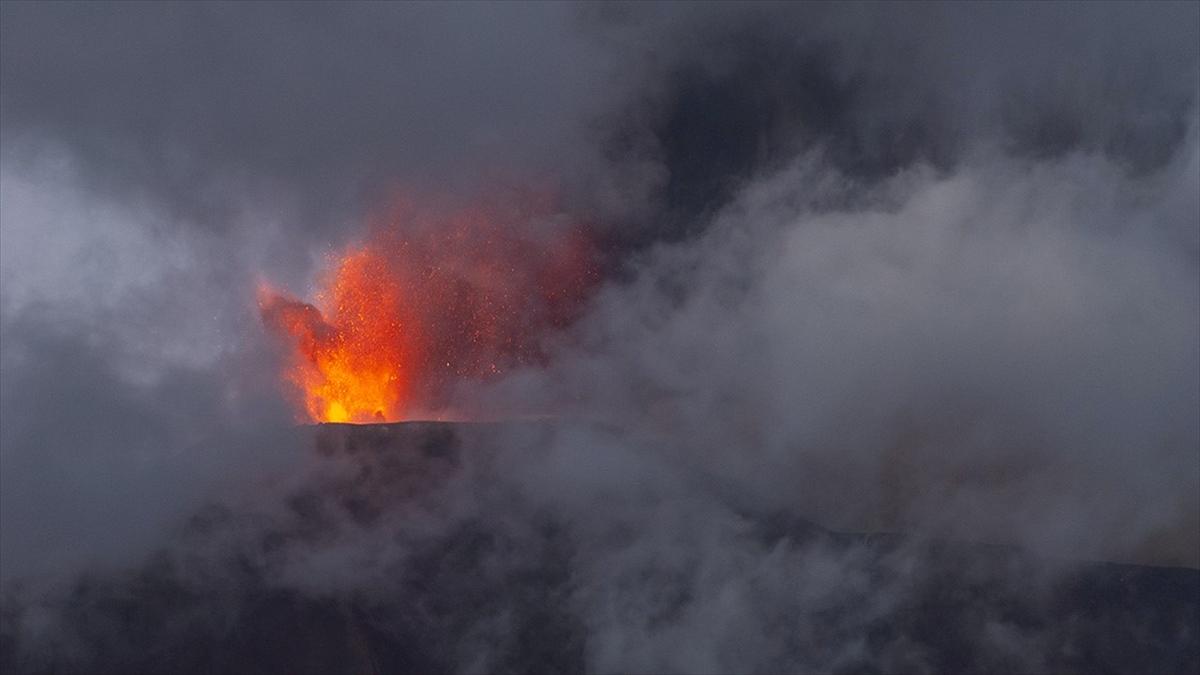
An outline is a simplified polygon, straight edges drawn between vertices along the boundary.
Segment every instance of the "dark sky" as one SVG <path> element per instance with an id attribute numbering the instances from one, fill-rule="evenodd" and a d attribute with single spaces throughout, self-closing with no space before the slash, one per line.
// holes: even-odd
<path id="1" fill-rule="evenodd" d="M 1200 565 L 1200 118 L 1200 6 L 1194 3 L 676 4 L 23 3 L 3 2 L 0 21 L 0 580 L 53 576 L 136 559 L 197 504 L 291 465 L 292 413 L 278 391 L 275 347 L 257 320 L 253 287 L 267 277 L 306 297 L 330 252 L 363 235 L 366 219 L 395 190 L 464 202 L 496 185 L 554 186 L 564 211 L 591 224 L 604 247 L 606 283 L 549 362 L 463 393 L 493 405 L 571 401 L 569 414 L 627 428 L 631 445 L 591 468 L 586 445 L 558 448 L 558 464 L 516 483 L 550 501 L 580 499 L 570 487 L 606 476 L 643 475 L 641 446 L 667 474 L 700 475 L 737 499 L 849 529 L 899 528 L 1010 542 L 1057 555 Z"/>

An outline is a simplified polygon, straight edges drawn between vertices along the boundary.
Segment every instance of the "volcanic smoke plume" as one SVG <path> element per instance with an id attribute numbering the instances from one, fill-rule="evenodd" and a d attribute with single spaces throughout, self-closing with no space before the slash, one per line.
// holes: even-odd
<path id="1" fill-rule="evenodd" d="M 583 300 L 598 280 L 595 253 L 581 226 L 556 221 L 548 199 L 525 199 L 516 207 L 498 201 L 445 213 L 424 211 L 404 201 L 373 222 L 365 242 L 351 247 L 337 257 L 321 283 L 314 306 L 262 286 L 258 295 L 263 321 L 291 343 L 286 375 L 311 422 L 377 422 L 429 417 L 440 419 L 462 413 L 446 409 L 446 391 L 456 380 L 494 378 L 515 367 L 533 365 L 543 358 L 542 343 L 552 329 L 561 329 L 579 313 Z"/>
<path id="2" fill-rule="evenodd" d="M 129 3 L 0 1 L 0 673 L 309 672 L 885 673 L 1200 672 L 1200 3 Z"/>

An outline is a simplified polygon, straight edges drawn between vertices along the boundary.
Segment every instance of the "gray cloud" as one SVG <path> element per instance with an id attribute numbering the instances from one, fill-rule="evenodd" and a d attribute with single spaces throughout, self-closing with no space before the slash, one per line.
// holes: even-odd
<path id="1" fill-rule="evenodd" d="M 230 214 L 232 196 L 248 193 L 300 200 L 312 226 L 343 209 L 360 212 L 359 198 L 387 191 L 397 179 L 415 187 L 473 183 L 478 172 L 518 172 L 561 166 L 557 153 L 576 144 L 578 116 L 600 104 L 611 91 L 605 68 L 608 58 L 572 31 L 569 7 L 499 7 L 366 5 L 354 8 L 331 4 L 167 4 L 144 7 L 86 3 L 44 7 L 20 3 L 5 7 L 3 56 L 5 145 L 15 153 L 46 138 L 69 144 L 87 163 L 90 178 L 102 188 L 142 191 L 211 226 L 222 226 Z"/>

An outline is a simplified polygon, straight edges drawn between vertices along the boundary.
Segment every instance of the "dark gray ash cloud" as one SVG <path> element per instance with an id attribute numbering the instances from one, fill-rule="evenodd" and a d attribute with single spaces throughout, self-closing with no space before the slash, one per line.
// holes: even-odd
<path id="1" fill-rule="evenodd" d="M 952 669 L 900 639 L 854 640 L 913 599 L 903 571 L 869 600 L 876 567 L 869 548 L 810 548 L 747 535 L 772 517 L 848 531 L 885 531 L 1017 545 L 1041 557 L 1200 566 L 1200 11 L 1195 3 L 683 4 L 3 3 L 0 13 L 0 581 L 6 606 L 0 636 L 22 636 L 19 659 L 0 639 L 0 664 L 87 663 L 89 611 L 61 599 L 84 578 L 97 599 L 165 558 L 193 561 L 147 575 L 189 588 L 218 588 L 238 555 L 300 599 L 357 598 L 371 579 L 392 579 L 397 595 L 464 584 L 481 565 L 497 578 L 568 578 L 510 596 L 464 595 L 497 610 L 494 624 L 467 618 L 440 593 L 426 598 L 444 638 L 425 664 L 479 670 L 519 666 L 528 603 L 551 606 L 574 636 L 544 662 L 600 670 Z M 280 496 L 330 490 L 278 390 L 275 347 L 259 325 L 252 293 L 263 277 L 305 294 L 330 253 L 363 234 L 365 219 L 395 191 L 463 201 L 500 183 L 555 189 L 567 214 L 590 224 L 604 251 L 606 280 L 579 321 L 555 338 L 549 361 L 484 386 L 464 382 L 461 399 L 497 411 L 553 408 L 565 421 L 541 438 L 504 434 L 477 443 L 505 460 L 452 475 L 425 515 L 387 509 L 381 520 L 258 550 L 308 507 Z M 997 669 L 1060 667 L 1051 632 L 1002 617 L 975 615 L 971 635 Z M 1040 602 L 1069 563 L 1038 563 L 1029 587 L 1015 574 L 997 576 Z M 821 606 L 851 606 L 833 637 L 820 634 Z M 212 536 L 194 534 L 195 513 L 223 513 Z M 426 579 L 429 556 L 447 555 L 447 578 Z M 772 635 L 778 617 L 799 621 L 808 633 Z M 927 559 L 906 549 L 886 563 L 900 569 Z M 381 606 L 374 627 L 401 620 Z"/>

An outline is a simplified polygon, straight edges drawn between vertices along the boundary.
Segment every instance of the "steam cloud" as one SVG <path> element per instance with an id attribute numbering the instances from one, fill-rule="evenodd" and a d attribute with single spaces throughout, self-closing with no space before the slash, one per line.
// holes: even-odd
<path id="1" fill-rule="evenodd" d="M 742 6 L 604 5 L 8 4 L 0 8 L 0 592 L 0 656 L 26 668 L 97 658 L 86 630 L 114 579 L 194 590 L 242 587 L 232 559 L 298 597 L 338 603 L 368 595 L 409 598 L 449 642 L 429 645 L 430 666 L 486 671 L 530 667 L 512 654 L 606 672 L 946 668 L 901 639 L 871 639 L 872 629 L 912 599 L 911 566 L 929 562 L 905 544 L 885 558 L 883 577 L 866 546 L 797 540 L 795 523 L 1019 545 L 1044 560 L 1095 559 L 1200 567 L 1200 9 L 1195 4 Z M 356 484 L 362 455 L 315 458 L 279 391 L 277 350 L 258 320 L 253 290 L 264 275 L 305 296 L 329 253 L 353 241 L 392 189 L 466 200 L 512 181 L 555 190 L 569 222 L 590 222 L 605 256 L 605 280 L 580 317 L 546 346 L 548 357 L 493 382 L 462 381 L 452 394 L 465 406 L 492 411 L 554 410 L 560 422 L 463 434 L 454 461 L 433 457 Z M 1054 667 L 1047 634 L 993 615 L 962 629 L 987 648 L 976 667 L 1030 670 Z M 1039 600 L 1069 563 L 1044 562 L 999 576 Z M 308 507 L 352 484 L 380 513 Z M 403 635 L 407 615 L 379 605 L 358 624 Z M 202 615 L 217 623 L 237 610 L 217 592 Z M 540 636 L 521 634 L 531 607 L 542 608 Z M 786 636 L 776 630 L 781 616 L 803 618 Z M 771 522 L 786 522 L 787 536 L 762 534 Z M 262 537 L 282 531 L 281 544 L 263 550 Z"/>

